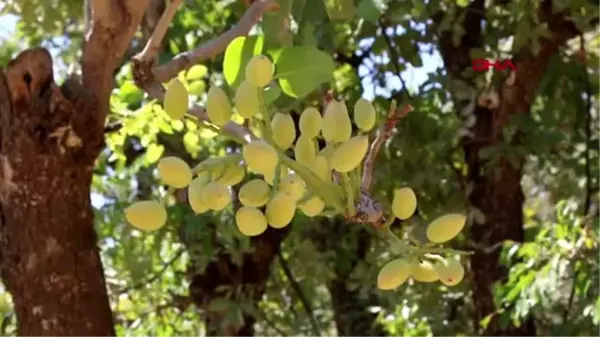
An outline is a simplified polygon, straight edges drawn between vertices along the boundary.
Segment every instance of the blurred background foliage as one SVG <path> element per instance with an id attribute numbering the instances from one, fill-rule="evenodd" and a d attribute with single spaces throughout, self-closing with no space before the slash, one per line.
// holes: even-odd
<path id="1" fill-rule="evenodd" d="M 190 122 L 172 121 L 136 87 L 126 59 L 116 73 L 109 120 L 122 122 L 122 129 L 107 135 L 107 145 L 97 163 L 93 184 L 93 200 L 100 246 L 118 335 L 195 335 L 210 332 L 210 312 L 225 312 L 216 330 L 253 324 L 257 335 L 477 335 L 492 317 L 476 320 L 472 291 L 477 286 L 468 275 L 463 283 L 449 289 L 440 284 L 407 284 L 395 291 L 382 292 L 374 289 L 377 272 L 389 254 L 368 230 L 336 221 L 318 221 L 297 216 L 290 229 L 278 237 L 276 258 L 256 265 L 247 257 L 261 246 L 237 233 L 231 211 L 196 216 L 184 203 L 170 202 L 168 225 L 154 233 L 139 233 L 125 222 L 122 209 L 134 200 L 166 193 L 156 176 L 155 164 L 162 155 L 177 155 L 192 163 L 224 153 L 235 144 Z M 529 113 L 513 120 L 503 132 L 523 132 L 522 145 L 487 148 L 481 155 L 491 157 L 516 153 L 527 158 L 521 182 L 526 197 L 523 208 L 526 242 L 503 242 L 500 262 L 510 269 L 507 282 L 494 284 L 493 297 L 502 324 L 520 325 L 527 317 L 533 317 L 539 335 L 597 335 L 600 319 L 598 248 L 598 75 L 600 38 L 588 20 L 599 8 L 592 1 L 553 1 L 555 8 L 570 8 L 573 20 L 584 33 L 586 62 L 582 64 L 579 38 L 568 42 L 549 62 Z M 469 209 L 465 192 L 467 168 L 458 139 L 464 130 L 448 90 L 452 86 L 439 53 L 439 34 L 450 29 L 458 42 L 465 32 L 460 18 L 434 25 L 432 19 L 438 12 L 459 13 L 470 1 L 422 0 L 279 0 L 281 11 L 267 14 L 251 34 L 264 34 L 266 52 L 290 45 L 312 45 L 334 57 L 336 64 L 333 80 L 300 101 L 295 108 L 321 100 L 328 88 L 350 103 L 362 96 L 372 100 L 382 117 L 393 97 L 416 108 L 397 127 L 398 133 L 380 155 L 375 173 L 377 197 L 389 201 L 394 188 L 408 185 L 416 191 L 419 203 L 418 214 L 401 225 L 416 228 L 443 213 Z M 84 34 L 83 0 L 7 0 L 0 4 L 0 64 L 4 65 L 22 49 L 42 44 L 53 53 L 57 83 L 70 72 L 77 71 Z M 172 21 L 158 62 L 163 62 L 212 38 L 234 25 L 248 7 L 243 1 L 186 0 Z M 485 47 L 471 50 L 471 57 L 502 59 L 524 46 L 535 51 L 548 28 L 540 24 L 530 0 L 514 0 L 486 8 Z M 260 297 L 239 284 L 219 285 L 213 294 L 194 295 L 194 284 L 221 277 L 213 266 L 225 260 L 251 274 L 267 263 L 268 277 Z M 222 54 L 179 75 L 195 100 L 202 104 L 209 86 L 225 84 Z M 2 335 L 16 334 L 9 293 L 1 293 Z M 144 26 L 131 45 L 130 57 L 144 45 Z M 470 246 L 467 231 L 452 243 L 458 248 Z M 282 95 L 275 104 L 285 108 L 295 101 Z M 161 1 L 152 1 L 151 10 L 161 12 Z M 204 306 L 197 305 L 200 297 L 208 299 Z"/>

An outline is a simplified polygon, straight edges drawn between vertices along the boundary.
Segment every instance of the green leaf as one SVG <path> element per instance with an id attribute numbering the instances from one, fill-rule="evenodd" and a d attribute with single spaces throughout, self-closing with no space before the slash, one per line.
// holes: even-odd
<path id="1" fill-rule="evenodd" d="M 157 162 L 161 157 L 164 151 L 164 147 L 161 145 L 154 143 L 152 143 L 148 146 L 145 158 L 146 159 L 146 163 L 151 164 Z"/>
<path id="2" fill-rule="evenodd" d="M 344 21 L 353 19 L 356 11 L 353 0 L 323 0 L 326 7 L 327 12 L 331 20 L 337 20 Z"/>
<path id="3" fill-rule="evenodd" d="M 233 40 L 228 46 L 225 52 L 223 63 L 223 73 L 226 81 L 230 87 L 237 87 L 245 76 L 245 68 L 247 64 L 252 57 L 261 53 L 263 49 L 264 40 L 263 36 L 252 36 L 248 37 L 239 37 Z"/>
<path id="4" fill-rule="evenodd" d="M 263 95 L 264 95 L 264 100 L 266 105 L 268 105 L 275 101 L 276 99 L 280 97 L 282 91 L 278 85 L 274 85 L 266 88 Z"/>
<path id="5" fill-rule="evenodd" d="M 331 56 L 323 52 L 312 46 L 295 46 L 293 47 L 285 48 L 278 59 L 276 64 L 277 68 L 277 76 L 280 85 L 284 93 L 292 97 L 298 98 L 306 95 L 316 89 L 319 85 L 332 79 L 335 68 L 334 62 Z"/>
<path id="6" fill-rule="evenodd" d="M 469 2 L 469 0 L 456 0 L 456 2 L 457 6 L 461 7 L 465 7 L 468 6 Z"/>
<path id="7" fill-rule="evenodd" d="M 377 24 L 378 21 L 381 15 L 380 9 L 375 5 L 374 0 L 361 0 L 357 8 L 357 16 L 367 21 Z"/>

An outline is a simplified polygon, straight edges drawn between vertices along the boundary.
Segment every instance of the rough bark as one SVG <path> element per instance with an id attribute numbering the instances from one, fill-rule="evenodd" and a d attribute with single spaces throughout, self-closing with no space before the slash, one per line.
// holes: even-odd
<path id="1" fill-rule="evenodd" d="M 148 0 L 87 0 L 90 10 L 86 10 L 86 29 L 90 28 L 83 47 L 81 78 L 71 77 L 60 89 L 53 81 L 53 67 L 50 55 L 44 48 L 26 50 L 8 64 L 5 74 L 0 70 L 0 207 L 0 273 L 15 303 L 18 335 L 111 335 L 115 334 L 96 238 L 90 199 L 90 188 L 94 163 L 103 146 L 105 118 L 109 109 L 109 99 L 113 83 L 113 72 L 128 46 L 144 13 Z"/>
<path id="2" fill-rule="evenodd" d="M 10 62 L 6 71 L 7 82 L 2 78 L 0 90 L 0 158 L 2 163 L 0 217 L 0 252 L 2 257 L 1 274 L 15 304 L 19 335 L 91 335 L 106 336 L 115 334 L 96 238 L 90 199 L 90 190 L 94 161 L 101 148 L 103 135 L 92 128 L 86 128 L 89 121 L 80 111 L 88 108 L 79 101 L 72 99 L 67 88 L 57 88 L 52 79 L 52 63 L 49 53 L 43 49 L 32 49 L 24 52 Z"/>
<path id="3" fill-rule="evenodd" d="M 479 96 L 479 101 L 471 111 L 476 121 L 469 129 L 473 136 L 461 138 L 461 143 L 468 169 L 468 179 L 471 189 L 468 193 L 468 199 L 472 207 L 481 212 L 482 217 L 477 217 L 470 229 L 471 239 L 475 247 L 475 252 L 471 257 L 471 268 L 473 276 L 475 315 L 476 323 L 496 312 L 492 291 L 494 283 L 504 281 L 508 272 L 499 262 L 500 248 L 499 244 L 507 240 L 523 242 L 524 238 L 522 206 L 524 199 L 521 183 L 524 155 L 518 155 L 512 158 L 502 157 L 491 169 L 486 167 L 490 160 L 482 157 L 482 150 L 504 143 L 503 131 L 512 116 L 520 114 L 528 114 L 533 98 L 550 58 L 557 53 L 560 46 L 570 38 L 575 37 L 578 33 L 573 24 L 566 21 L 564 13 L 551 14 L 550 2 L 546 1 L 541 7 L 539 14 L 542 22 L 547 22 L 552 35 L 549 39 L 542 39 L 540 53 L 534 57 L 527 48 L 518 52 L 513 60 L 517 70 L 507 76 L 506 80 L 493 90 L 498 94 L 498 104 L 493 104 L 483 96 Z M 465 78 L 462 72 L 471 66 L 468 50 L 481 46 L 481 23 L 485 18 L 484 0 L 471 2 L 463 24 L 466 33 L 458 46 L 453 46 L 451 32 L 442 34 L 439 41 L 442 56 L 451 78 L 460 80 L 474 88 L 472 79 Z M 533 318 L 529 317 L 519 327 L 510 323 L 505 326 L 501 325 L 498 319 L 498 315 L 494 315 L 482 334 L 492 336 L 505 335 L 536 335 L 536 328 Z M 457 108 L 462 111 L 468 110 L 467 106 L 471 101 L 456 101 Z M 521 133 L 517 132 L 516 136 L 510 141 L 511 145 L 519 145 Z M 495 249 L 485 249 L 490 247 L 498 247 Z"/>

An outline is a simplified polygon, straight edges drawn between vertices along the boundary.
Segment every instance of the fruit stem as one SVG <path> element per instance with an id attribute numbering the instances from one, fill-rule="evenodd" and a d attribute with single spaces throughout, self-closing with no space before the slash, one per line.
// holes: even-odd
<path id="1" fill-rule="evenodd" d="M 239 163 L 243 158 L 243 156 L 240 152 L 235 154 L 231 154 L 221 157 L 212 157 L 205 160 L 196 165 L 192 170 L 192 174 L 197 174 L 203 171 L 209 170 L 222 165 L 235 164 Z"/>
<path id="2" fill-rule="evenodd" d="M 196 123 L 199 126 L 198 133 L 204 128 L 208 129 L 214 132 L 232 140 L 241 145 L 246 145 L 247 141 L 241 137 L 239 137 L 230 132 L 226 131 L 222 128 L 217 127 L 217 126 L 206 121 L 201 121 L 197 118 L 187 115 L 184 117 Z"/>
<path id="3" fill-rule="evenodd" d="M 281 159 L 280 159 L 277 164 L 275 170 L 275 174 L 273 178 L 273 183 L 272 188 L 270 194 L 269 200 L 272 200 L 275 195 L 277 192 L 279 183 L 280 183 L 282 165 L 281 163 Z"/>
<path id="4" fill-rule="evenodd" d="M 351 182 L 347 173 L 340 173 L 340 175 L 345 192 L 345 194 L 347 205 L 347 209 L 348 215 L 349 217 L 353 217 L 356 215 L 356 211 L 354 193 Z"/>
<path id="5" fill-rule="evenodd" d="M 431 247 L 422 247 L 414 246 L 407 244 L 399 238 L 388 228 L 385 232 L 387 242 L 391 245 L 393 252 L 404 255 L 415 255 L 419 256 L 429 254 L 453 254 L 470 255 L 474 252 L 456 250 L 451 248 Z M 429 256 L 427 257 L 434 258 Z"/>
<path id="6" fill-rule="evenodd" d="M 260 123 L 261 127 L 261 132 L 263 135 L 263 139 L 267 141 L 268 143 L 272 144 L 272 133 L 270 121 L 270 116 L 264 100 L 263 90 L 258 90 L 259 107 L 259 111 L 264 120 Z"/>

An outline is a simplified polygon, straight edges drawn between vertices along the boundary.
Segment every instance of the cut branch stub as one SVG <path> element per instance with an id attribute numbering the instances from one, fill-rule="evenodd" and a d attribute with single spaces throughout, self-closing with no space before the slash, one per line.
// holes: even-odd
<path id="1" fill-rule="evenodd" d="M 386 221 L 386 217 L 384 215 L 383 209 L 381 204 L 371 196 L 367 190 L 363 188 L 361 188 L 360 198 L 356 205 L 356 213 L 353 217 L 348 216 L 344 217 L 349 221 L 359 223 L 363 223 L 372 225 L 375 229 L 381 228 Z"/>

